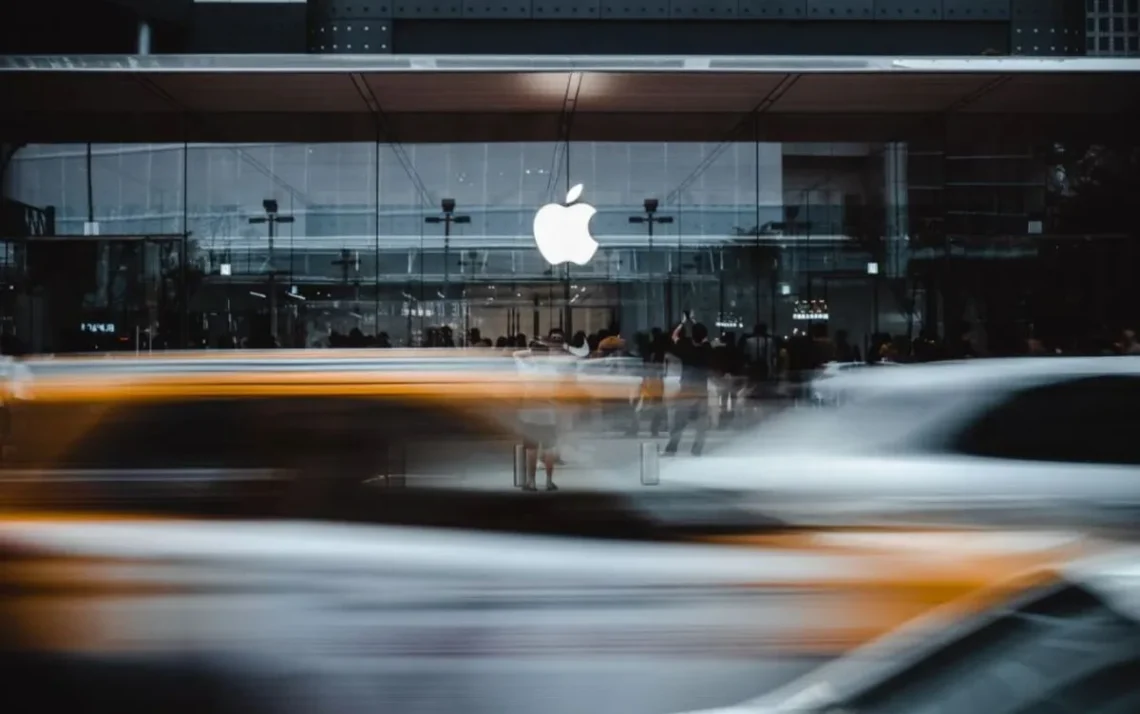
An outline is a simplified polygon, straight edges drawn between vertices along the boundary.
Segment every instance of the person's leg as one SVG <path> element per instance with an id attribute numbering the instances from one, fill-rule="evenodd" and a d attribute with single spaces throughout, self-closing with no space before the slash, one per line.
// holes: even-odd
<path id="1" fill-rule="evenodd" d="M 558 454 L 557 450 L 552 448 L 546 448 L 542 453 L 542 459 L 546 474 L 546 491 L 554 491 L 558 490 L 554 480 L 554 475 L 555 467 L 557 462 Z"/>
<path id="2" fill-rule="evenodd" d="M 649 402 L 650 416 L 650 429 L 652 437 L 658 437 L 662 428 L 666 415 L 663 399 L 655 398 Z"/>
<path id="3" fill-rule="evenodd" d="M 631 400 L 627 406 L 626 417 L 627 423 L 625 433 L 626 437 L 637 436 L 640 430 L 640 414 L 638 407 L 640 400 L 640 396 Z"/>
<path id="4" fill-rule="evenodd" d="M 574 426 L 572 413 L 567 409 L 559 410 L 557 418 L 558 428 L 563 434 L 569 434 L 573 432 L 573 426 Z M 565 464 L 560 451 L 556 451 L 554 457 L 555 464 L 561 465 Z"/>
<path id="5" fill-rule="evenodd" d="M 537 444 L 528 444 L 526 450 L 526 472 L 523 486 L 523 490 L 532 491 L 537 490 L 536 485 L 537 468 L 540 446 Z"/>
<path id="6" fill-rule="evenodd" d="M 559 453 L 557 445 L 558 433 L 558 425 L 551 425 L 543 430 L 539 447 L 538 456 L 542 461 L 546 475 L 546 490 L 551 491 L 558 490 L 553 480 L 555 467 L 559 460 Z"/>
<path id="7" fill-rule="evenodd" d="M 676 453 L 684 430 L 690 415 L 692 407 L 692 402 L 688 399 L 677 399 L 675 405 L 672 426 L 670 430 L 670 438 L 663 452 L 669 455 Z"/>
<path id="8" fill-rule="evenodd" d="M 703 451 L 710 420 L 710 414 L 708 397 L 695 401 L 690 412 L 690 419 L 695 420 L 695 427 L 696 433 L 694 442 L 692 448 L 692 454 L 699 457 Z"/>

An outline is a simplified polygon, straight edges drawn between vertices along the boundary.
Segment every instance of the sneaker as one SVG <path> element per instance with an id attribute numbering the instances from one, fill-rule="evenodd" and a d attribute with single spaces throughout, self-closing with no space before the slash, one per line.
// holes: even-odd
<path id="1" fill-rule="evenodd" d="M 546 484 L 545 490 L 549 492 L 553 492 L 559 490 L 557 486 L 553 483 L 552 482 Z"/>
<path id="2" fill-rule="evenodd" d="M 522 485 L 522 490 L 528 492 L 537 492 L 537 486 L 528 484 L 523 486 Z"/>

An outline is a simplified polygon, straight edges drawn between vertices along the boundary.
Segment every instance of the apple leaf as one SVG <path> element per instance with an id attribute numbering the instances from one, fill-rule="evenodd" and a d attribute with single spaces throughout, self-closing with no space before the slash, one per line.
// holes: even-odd
<path id="1" fill-rule="evenodd" d="M 583 191 L 583 184 L 577 184 L 570 188 L 565 199 L 567 204 L 573 203 L 579 199 Z"/>

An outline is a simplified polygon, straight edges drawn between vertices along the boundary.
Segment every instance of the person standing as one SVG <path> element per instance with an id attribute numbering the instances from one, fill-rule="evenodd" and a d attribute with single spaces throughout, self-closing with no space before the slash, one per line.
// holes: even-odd
<path id="1" fill-rule="evenodd" d="M 684 321 L 677 326 L 671 336 L 673 354 L 681 361 L 680 393 L 676 399 L 673 424 L 670 433 L 670 438 L 663 453 L 668 456 L 675 455 L 685 428 L 691 420 L 696 422 L 696 434 L 692 449 L 693 456 L 699 456 L 703 449 L 708 428 L 709 410 L 708 378 L 713 349 L 708 340 L 708 329 L 701 323 L 692 323 L 690 336 L 685 334 L 686 327 L 691 324 L 691 317 L 687 312 Z"/>
<path id="2" fill-rule="evenodd" d="M 514 355 L 520 376 L 524 383 L 524 400 L 519 413 L 522 429 L 526 462 L 523 487 L 524 491 L 536 491 L 538 463 L 542 461 L 546 474 L 546 491 L 558 491 L 554 479 L 555 467 L 559 459 L 557 443 L 558 417 L 555 396 L 559 374 L 556 364 L 550 358 L 549 349 L 544 344 L 535 342 L 529 349 L 517 351 Z"/>
<path id="3" fill-rule="evenodd" d="M 746 365 L 747 394 L 754 399 L 761 397 L 763 387 L 769 377 L 771 365 L 771 341 L 766 323 L 758 323 L 754 328 L 752 334 L 743 341 L 743 355 Z"/>
<path id="4" fill-rule="evenodd" d="M 637 411 L 635 433 L 640 431 L 640 422 L 642 417 L 648 417 L 651 436 L 657 438 L 666 419 L 664 402 L 665 386 L 665 357 L 668 350 L 667 338 L 659 328 L 655 328 L 648 338 L 643 354 L 643 375 L 639 388 L 639 399 Z"/>
<path id="5" fill-rule="evenodd" d="M 717 421 L 718 428 L 724 428 L 736 414 L 737 404 L 737 395 L 741 388 L 741 377 L 743 370 L 743 357 L 734 332 L 725 332 L 713 349 L 713 366 L 717 389 L 717 398 L 719 406 Z"/>

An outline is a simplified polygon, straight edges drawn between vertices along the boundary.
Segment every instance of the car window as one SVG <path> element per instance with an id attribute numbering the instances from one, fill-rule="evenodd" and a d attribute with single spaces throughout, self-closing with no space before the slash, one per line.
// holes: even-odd
<path id="1" fill-rule="evenodd" d="M 939 429 L 947 414 L 956 412 L 960 408 L 961 396 L 953 393 L 904 391 L 899 393 L 853 395 L 824 408 L 789 409 L 765 419 L 756 429 L 744 431 L 730 442 L 717 450 L 717 455 L 742 456 L 767 451 L 806 450 L 820 452 L 866 453 L 885 450 L 898 451 L 927 448 L 927 432 Z"/>
<path id="2" fill-rule="evenodd" d="M 1140 626 L 1078 588 L 1060 593 L 1055 606 L 1012 609 L 981 630 L 954 641 L 845 703 L 848 711 L 864 714 L 993 714 L 1114 712 L 1126 690 L 1120 688 L 1122 673 L 1135 672 L 1140 663 Z"/>
<path id="3" fill-rule="evenodd" d="M 1140 660 L 1134 659 L 1116 666 L 1106 667 L 1048 694 L 1053 709 L 1064 714 L 1134 714 L 1140 710 L 1140 687 L 1136 686 L 1140 678 Z M 1043 709 L 1039 703 L 1031 702 L 1016 714 L 1035 714 Z"/>
<path id="4" fill-rule="evenodd" d="M 193 399 L 114 404 L 98 409 L 59 404 L 41 410 L 26 446 L 41 452 L 26 455 L 29 465 L 71 469 L 318 469 L 349 468 L 366 473 L 387 469 L 394 449 L 398 448 L 407 475 L 446 473 L 451 466 L 478 461 L 480 456 L 493 455 L 510 471 L 511 449 L 500 444 L 509 432 L 495 419 L 440 405 L 421 404 L 394 399 L 312 398 L 239 398 L 235 399 Z M 72 429 L 67 425 L 82 416 L 84 423 Z M 58 437 L 64 433 L 72 434 L 63 444 Z"/>
<path id="5" fill-rule="evenodd" d="M 1140 464 L 1140 377 L 1107 376 L 1072 380 L 1020 391 L 990 408 L 952 440 L 954 450 L 960 453 L 996 458 L 1079 463 Z"/>

